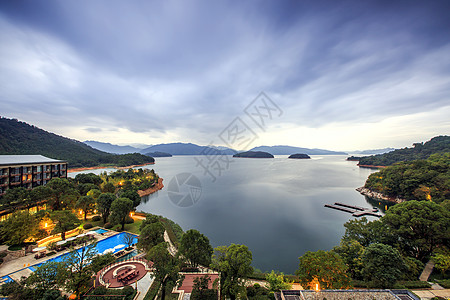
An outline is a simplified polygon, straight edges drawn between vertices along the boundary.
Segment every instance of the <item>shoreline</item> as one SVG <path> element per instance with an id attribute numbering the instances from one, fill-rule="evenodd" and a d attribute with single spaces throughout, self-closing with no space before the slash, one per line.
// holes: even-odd
<path id="1" fill-rule="evenodd" d="M 159 178 L 158 181 L 159 182 L 155 184 L 155 186 L 145 190 L 138 190 L 137 193 L 138 193 L 140 197 L 146 196 L 156 192 L 160 190 L 164 187 L 163 182 L 163 178 Z"/>
<path id="2" fill-rule="evenodd" d="M 364 168 L 379 169 L 387 168 L 387 166 L 371 165 L 362 165 L 358 163 L 357 166 Z"/>
<path id="3" fill-rule="evenodd" d="M 356 191 L 365 196 L 376 199 L 390 202 L 399 203 L 405 202 L 406 200 L 402 198 L 396 197 L 390 197 L 379 192 L 376 192 L 364 187 L 358 187 L 360 188 L 356 188 Z"/>
<path id="4" fill-rule="evenodd" d="M 102 166 L 88 167 L 70 168 L 66 171 L 69 173 L 84 171 L 88 170 L 103 169 L 114 168 L 118 170 L 128 169 L 131 168 L 156 164 L 154 163 L 145 163 L 147 164 L 132 165 L 123 167 L 113 166 Z"/>

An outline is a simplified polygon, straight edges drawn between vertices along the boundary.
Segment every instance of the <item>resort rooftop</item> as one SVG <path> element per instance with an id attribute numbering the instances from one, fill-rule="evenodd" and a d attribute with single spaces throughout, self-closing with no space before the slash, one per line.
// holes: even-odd
<path id="1" fill-rule="evenodd" d="M 60 160 L 58 160 L 50 158 L 40 155 L 0 155 L 0 166 L 7 165 L 13 165 L 34 164 L 56 163 L 61 163 L 66 161 Z"/>

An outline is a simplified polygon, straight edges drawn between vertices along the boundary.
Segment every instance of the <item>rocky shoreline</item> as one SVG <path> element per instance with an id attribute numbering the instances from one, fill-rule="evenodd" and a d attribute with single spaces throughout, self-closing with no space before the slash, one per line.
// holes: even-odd
<path id="1" fill-rule="evenodd" d="M 390 197 L 378 192 L 376 192 L 364 187 L 360 187 L 356 189 L 356 190 L 363 195 L 367 196 L 371 198 L 392 202 L 399 203 L 405 202 L 407 200 L 397 197 Z"/>
<path id="2" fill-rule="evenodd" d="M 161 178 L 159 178 L 157 183 L 152 187 L 148 189 L 144 190 L 138 190 L 137 193 L 138 193 L 140 197 L 146 196 L 156 192 L 156 191 L 160 190 L 164 187 L 163 183 L 163 179 Z"/>
<path id="3" fill-rule="evenodd" d="M 368 165 L 358 164 L 356 165 L 363 168 L 378 169 L 386 168 L 387 166 L 372 165 Z"/>

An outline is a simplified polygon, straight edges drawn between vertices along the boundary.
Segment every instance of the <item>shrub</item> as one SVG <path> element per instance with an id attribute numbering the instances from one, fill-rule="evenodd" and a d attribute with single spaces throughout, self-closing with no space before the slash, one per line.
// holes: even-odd
<path id="1" fill-rule="evenodd" d="M 134 223 L 134 219 L 128 215 L 125 219 L 125 224 L 129 224 Z"/>
<path id="2" fill-rule="evenodd" d="M 0 258 L 0 263 L 1 265 L 4 261 L 4 259 L 2 258 Z"/>
<path id="3" fill-rule="evenodd" d="M 105 229 L 109 229 L 113 227 L 111 223 L 107 222 L 109 223 L 105 223 L 104 226 Z"/>
<path id="4" fill-rule="evenodd" d="M 83 225 L 83 227 L 85 230 L 90 229 L 94 226 L 90 223 L 87 223 Z"/>
<path id="5" fill-rule="evenodd" d="M 430 288 L 431 286 L 428 282 L 424 281 L 398 281 L 394 286 L 395 289 L 417 289 Z"/>
<path id="6" fill-rule="evenodd" d="M 8 250 L 11 251 L 15 251 L 22 250 L 23 246 L 24 245 L 12 245 L 8 247 Z"/>
<path id="7" fill-rule="evenodd" d="M 442 280 L 435 280 L 439 283 L 438 284 L 447 289 L 450 289 L 450 279 L 444 279 Z"/>
<path id="8" fill-rule="evenodd" d="M 7 256 L 7 252 L 1 252 L 0 254 L 0 258 L 6 257 Z"/>
<path id="9" fill-rule="evenodd" d="M 101 217 L 97 215 L 93 217 L 92 216 L 92 221 L 95 222 L 97 222 L 101 220 Z"/>
<path id="10" fill-rule="evenodd" d="M 46 256 L 51 256 L 57 253 L 54 251 L 50 251 L 52 252 L 46 253 Z"/>

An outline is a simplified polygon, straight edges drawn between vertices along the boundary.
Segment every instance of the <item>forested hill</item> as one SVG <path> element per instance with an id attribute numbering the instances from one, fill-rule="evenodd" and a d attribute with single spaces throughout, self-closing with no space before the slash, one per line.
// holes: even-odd
<path id="1" fill-rule="evenodd" d="M 413 147 L 409 148 L 398 149 L 388 153 L 364 157 L 360 158 L 359 165 L 388 166 L 401 161 L 411 161 L 419 159 L 427 159 L 431 155 L 437 153 L 441 153 L 450 152 L 450 136 L 438 136 L 433 138 L 429 141 L 424 143 L 417 143 L 413 144 Z"/>
<path id="2" fill-rule="evenodd" d="M 392 197 L 399 197 L 408 200 L 427 200 L 439 203 L 445 200 L 450 200 L 450 153 L 432 154 L 427 160 L 417 160 L 409 162 L 402 162 L 388 167 L 370 175 L 365 184 L 365 188 Z"/>
<path id="3" fill-rule="evenodd" d="M 154 158 L 135 153 L 131 154 L 117 155 L 111 154 L 97 150 L 81 142 L 54 134 L 20 121 L 1 117 L 0 120 L 0 154 L 18 155 L 19 154 L 37 154 L 46 156 L 55 159 L 65 160 L 69 162 L 69 167 L 88 167 L 109 164 L 107 165 L 124 166 L 154 162 Z"/>

